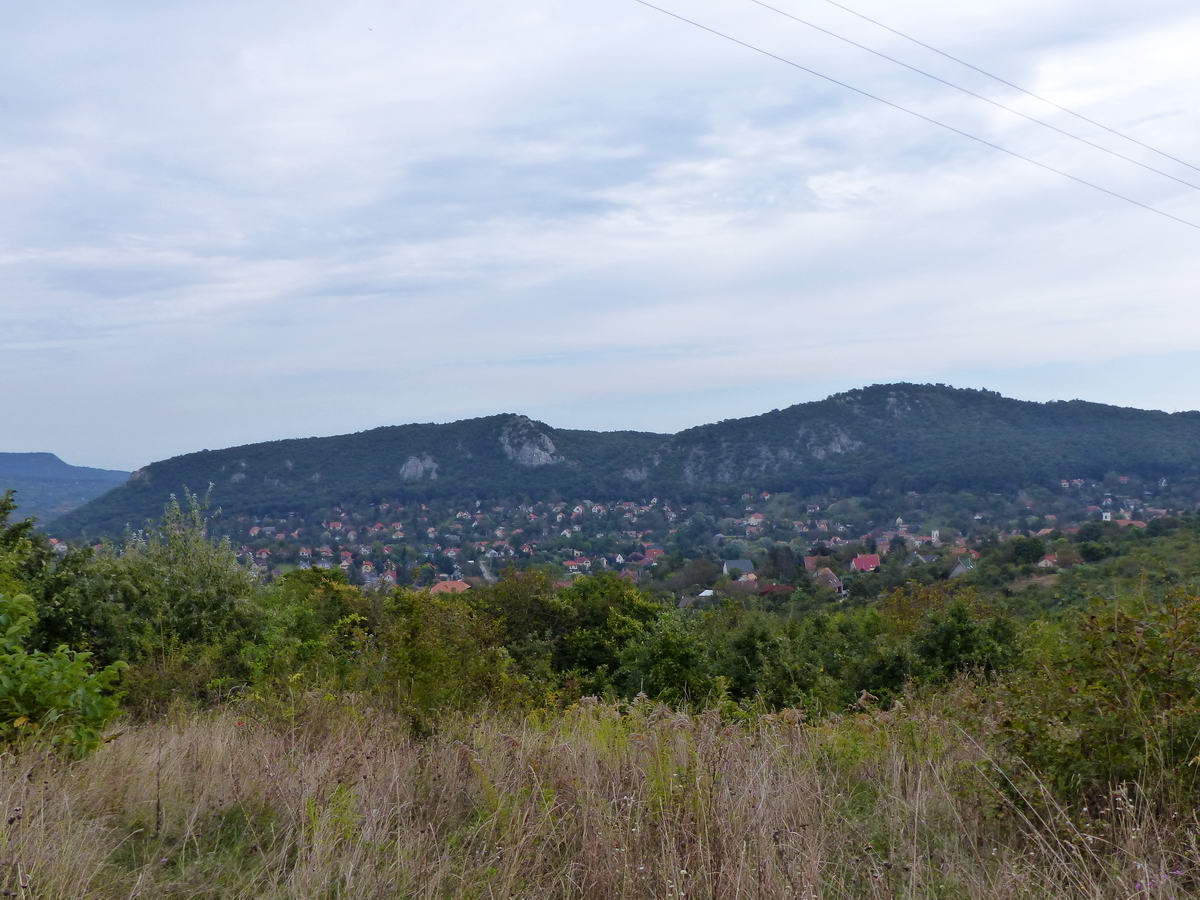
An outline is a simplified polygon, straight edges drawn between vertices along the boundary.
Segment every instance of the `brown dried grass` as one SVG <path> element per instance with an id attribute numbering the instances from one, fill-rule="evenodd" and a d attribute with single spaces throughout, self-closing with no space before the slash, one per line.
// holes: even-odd
<path id="1" fill-rule="evenodd" d="M 89 759 L 72 764 L 29 753 L 0 760 L 0 890 L 17 897 L 514 897 L 910 898 L 1187 897 L 1199 866 L 1196 816 L 1151 815 L 1116 796 L 1108 809 L 1072 818 L 1045 795 L 1026 805 L 982 746 L 932 707 L 872 713 L 810 725 L 787 713 L 733 724 L 714 712 L 692 717 L 644 701 L 625 708 L 587 701 L 566 713 L 516 718 L 485 714 L 449 719 L 431 738 L 413 738 L 398 720 L 342 702 L 312 698 L 283 721 L 257 719 L 249 707 L 177 715 L 127 730 Z"/>

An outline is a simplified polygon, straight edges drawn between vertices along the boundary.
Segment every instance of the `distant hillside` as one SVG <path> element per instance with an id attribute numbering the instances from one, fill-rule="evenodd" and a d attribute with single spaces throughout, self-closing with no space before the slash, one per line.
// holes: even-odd
<path id="1" fill-rule="evenodd" d="M 1110 471 L 1155 478 L 1200 475 L 1200 413 L 1169 414 L 1074 401 L 1041 404 L 1007 399 L 996 393 L 929 385 L 896 384 L 870 387 L 756 416 L 692 428 L 675 435 L 563 430 L 513 414 L 450 423 L 394 426 L 344 436 L 287 440 L 185 455 L 142 468 L 123 486 L 62 518 L 55 530 L 65 535 L 99 536 L 156 516 L 169 495 L 187 486 L 200 492 L 213 483 L 213 500 L 228 514 L 301 513 L 339 503 L 442 497 L 586 497 L 597 500 L 665 493 L 687 496 L 728 495 L 750 490 L 867 494 L 881 490 L 1010 490 L 1069 477 L 1101 478 Z"/>
<path id="2" fill-rule="evenodd" d="M 18 516 L 35 516 L 40 521 L 49 521 L 92 500 L 125 481 L 130 474 L 126 472 L 68 465 L 52 453 L 0 453 L 0 492 L 10 489 L 17 490 Z"/>

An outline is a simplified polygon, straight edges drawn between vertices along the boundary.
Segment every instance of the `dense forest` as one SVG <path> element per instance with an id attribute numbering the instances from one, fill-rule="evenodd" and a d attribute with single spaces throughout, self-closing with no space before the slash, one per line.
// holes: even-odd
<path id="1" fill-rule="evenodd" d="M 153 517 L 171 495 L 213 486 L 212 500 L 229 515 L 305 515 L 336 504 L 359 506 L 387 499 L 588 497 L 597 500 L 661 493 L 691 500 L 761 491 L 858 496 L 909 491 L 1015 491 L 1068 478 L 1100 479 L 1114 470 L 1148 479 L 1173 478 L 1200 470 L 1200 413 L 1168 414 L 1073 401 L 1043 404 L 1006 399 L 995 393 L 933 385 L 896 384 L 871 387 L 753 417 L 697 427 L 672 436 L 632 432 L 605 433 L 556 429 L 517 415 L 502 415 L 453 423 L 387 427 L 351 435 L 279 441 L 184 455 L 140 468 L 127 483 L 55 522 L 56 531 L 66 537 L 114 536 Z"/>
<path id="2" fill-rule="evenodd" d="M 643 590 L 610 574 L 581 577 L 564 587 L 538 571 L 515 572 L 460 594 L 398 587 L 364 592 L 335 571 L 300 570 L 268 583 L 255 578 L 226 543 L 209 539 L 204 504 L 187 494 L 148 528 L 113 544 L 56 554 L 28 520 L 13 520 L 11 495 L 0 506 L 0 742 L 0 785 L 8 810 L 0 890 L 30 896 L 546 896 L 1095 897 L 1192 895 L 1199 887 L 1200 598 L 1195 586 L 1200 520 L 1165 520 L 1152 535 L 1097 525 L 1071 542 L 1094 560 L 1050 584 L 1013 589 L 1044 544 L 1024 537 L 985 555 L 976 577 L 957 582 L 911 579 L 859 597 L 801 592 L 766 605 L 758 598 L 680 610 L 672 593 Z"/>

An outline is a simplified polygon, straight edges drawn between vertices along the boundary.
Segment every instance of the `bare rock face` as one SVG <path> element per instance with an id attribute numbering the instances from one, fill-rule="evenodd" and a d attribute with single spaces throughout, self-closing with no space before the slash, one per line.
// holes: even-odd
<path id="1" fill-rule="evenodd" d="M 409 457 L 400 469 L 400 476 L 404 481 L 436 480 L 438 476 L 438 463 L 427 453 L 419 457 L 413 456 Z"/>
<path id="2" fill-rule="evenodd" d="M 501 430 L 499 441 L 505 456 L 520 466 L 534 468 L 564 462 L 563 457 L 556 454 L 556 447 L 549 435 L 540 429 L 537 423 L 524 416 L 517 416 Z"/>
<path id="3" fill-rule="evenodd" d="M 840 455 L 856 451 L 864 446 L 861 442 L 854 439 L 843 429 L 835 427 L 830 429 L 823 442 L 815 439 L 809 442 L 809 449 L 813 457 L 819 460 L 823 460 L 832 455 Z"/>

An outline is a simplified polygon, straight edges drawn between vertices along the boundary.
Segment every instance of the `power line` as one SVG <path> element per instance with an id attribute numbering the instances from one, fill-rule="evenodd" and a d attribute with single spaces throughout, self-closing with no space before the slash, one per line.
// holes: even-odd
<path id="1" fill-rule="evenodd" d="M 1174 175 L 1059 127 L 1051 123 L 1028 114 L 894 57 L 760 0 L 749 0 L 749 2 L 895 64 L 960 92 L 1107 154 L 1199 191 L 1200 185 Z"/>
<path id="2" fill-rule="evenodd" d="M 1163 157 L 1193 170 L 1200 171 L 1200 167 L 1159 149 L 1151 145 L 1060 104 L 939 48 L 921 40 L 834 0 L 824 0 L 829 4 L 887 31 L 912 43 L 924 48 L 1063 112 Z"/>
<path id="3" fill-rule="evenodd" d="M 1017 152 L 852 85 L 762 48 L 644 0 L 633 0 L 641 5 L 787 65 L 855 93 L 917 118 L 1037 167 L 1186 226 L 1200 231 L 1200 224 L 1182 218 Z"/>

